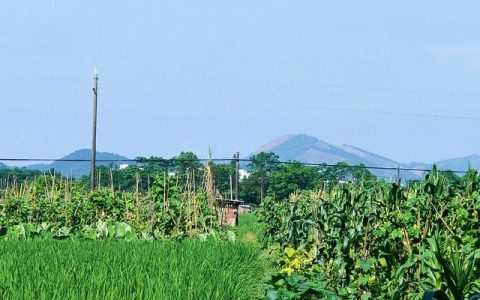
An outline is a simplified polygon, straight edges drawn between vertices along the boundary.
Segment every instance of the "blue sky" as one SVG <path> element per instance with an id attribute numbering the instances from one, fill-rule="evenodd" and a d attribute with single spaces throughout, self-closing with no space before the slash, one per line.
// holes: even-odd
<path id="1" fill-rule="evenodd" d="M 480 139 L 475 132 L 480 124 L 480 24 L 478 1 L 400 1 L 223 1 L 10 1 L 3 3 L 0 12 L 0 93 L 2 124 L 0 131 L 0 157 L 59 157 L 76 149 L 89 147 L 91 126 L 91 84 L 94 66 L 99 69 L 98 149 L 122 154 L 132 157 L 143 155 L 173 156 L 184 150 L 192 150 L 205 157 L 210 147 L 216 157 L 230 156 L 237 150 L 246 155 L 274 137 L 290 133 L 306 133 L 332 143 L 351 144 L 403 162 L 416 161 L 428 162 L 480 152 Z"/>

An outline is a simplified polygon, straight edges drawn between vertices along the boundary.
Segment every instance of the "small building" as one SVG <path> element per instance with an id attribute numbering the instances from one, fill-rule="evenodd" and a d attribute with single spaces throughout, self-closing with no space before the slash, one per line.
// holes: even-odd
<path id="1" fill-rule="evenodd" d="M 239 208 L 243 203 L 243 201 L 230 199 L 217 198 L 217 206 L 220 210 L 220 221 L 222 225 L 235 226 L 239 225 L 238 224 L 238 218 Z"/>
<path id="2" fill-rule="evenodd" d="M 243 169 L 239 169 L 239 180 L 242 181 L 249 178 L 250 174 L 247 170 Z"/>
<path id="3" fill-rule="evenodd" d="M 237 211 L 241 214 L 243 213 L 247 213 L 251 212 L 251 208 L 250 205 L 239 205 L 239 210 Z"/>
<path id="4" fill-rule="evenodd" d="M 118 169 L 121 170 L 127 169 L 129 166 L 129 164 L 125 163 L 121 163 L 120 165 L 119 163 Z"/>

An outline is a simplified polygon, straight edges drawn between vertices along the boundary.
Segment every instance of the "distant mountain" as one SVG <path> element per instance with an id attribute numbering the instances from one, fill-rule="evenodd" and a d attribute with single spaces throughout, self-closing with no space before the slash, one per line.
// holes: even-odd
<path id="1" fill-rule="evenodd" d="M 356 165 L 362 163 L 368 166 L 397 168 L 399 165 L 401 168 L 424 169 L 431 169 L 434 163 L 442 170 L 467 171 L 469 166 L 480 171 L 480 155 L 475 154 L 463 157 L 448 159 L 427 163 L 418 162 L 402 163 L 368 151 L 349 145 L 334 145 L 314 137 L 303 134 L 291 134 L 276 138 L 259 148 L 256 153 L 261 152 L 273 152 L 280 156 L 280 160 L 285 161 L 293 160 L 308 163 L 318 163 L 335 164 L 339 162 L 345 162 L 349 164 Z M 423 178 L 426 173 L 422 171 L 402 171 L 403 176 L 409 179 L 416 179 Z M 394 170 L 370 170 L 376 175 L 382 177 L 388 177 L 395 176 L 397 172 Z"/>
<path id="2" fill-rule="evenodd" d="M 438 168 L 444 170 L 463 171 L 467 171 L 469 167 L 471 167 L 477 170 L 480 170 L 480 155 L 472 154 L 472 155 L 461 157 L 449 159 L 442 160 L 434 162 Z M 413 163 L 406 164 L 406 166 L 414 168 L 421 168 L 430 169 L 433 164 L 431 163 L 423 163 L 415 162 Z"/>
<path id="3" fill-rule="evenodd" d="M 292 134 L 276 138 L 260 148 L 256 153 L 261 152 L 273 152 L 280 156 L 280 160 L 284 161 L 293 160 L 308 163 L 318 163 L 335 164 L 339 162 L 345 162 L 352 165 L 356 165 L 362 163 L 368 166 L 397 168 L 398 166 L 402 167 L 404 165 L 393 160 L 377 154 L 349 145 L 337 145 L 331 144 L 314 137 L 303 134 Z M 396 175 L 397 171 L 387 170 L 370 170 L 376 175 L 382 177 L 390 177 Z M 425 176 L 423 172 L 406 171 L 402 174 L 408 178 L 417 178 Z"/>
<path id="4" fill-rule="evenodd" d="M 65 176 L 72 176 L 77 178 L 86 175 L 90 174 L 90 162 L 87 161 L 83 162 L 75 162 L 55 161 L 49 164 L 38 164 L 30 165 L 26 167 L 27 169 L 45 171 L 52 169 L 52 168 L 61 173 Z M 123 162 L 121 160 L 130 160 L 127 157 L 112 153 L 106 152 L 96 152 L 96 160 L 120 160 L 119 162 L 97 162 L 97 166 L 104 165 L 110 165 L 117 166 Z M 91 149 L 81 149 L 67 155 L 60 159 L 73 160 L 89 160 L 91 155 Z"/>
<path id="5" fill-rule="evenodd" d="M 9 167 L 5 165 L 6 164 L 0 163 L 0 169 L 6 169 Z"/>
<path id="6" fill-rule="evenodd" d="M 442 160 L 435 163 L 442 169 L 446 169 L 460 171 L 464 171 L 468 170 L 469 166 L 475 169 L 480 170 L 480 155 L 473 154 L 468 156 L 463 157 L 444 160 Z"/>
<path id="7" fill-rule="evenodd" d="M 303 134 L 291 134 L 275 138 L 259 148 L 254 154 L 261 152 L 273 152 L 280 156 L 280 160 L 285 161 L 293 160 L 308 163 L 318 163 L 335 164 L 339 162 L 345 162 L 352 165 L 356 165 L 362 163 L 367 166 L 396 168 L 399 166 L 403 168 L 426 169 L 431 169 L 433 163 L 414 162 L 408 163 L 402 163 L 360 148 L 350 145 L 345 144 L 341 145 L 330 144 L 315 137 Z M 90 170 L 90 162 L 68 162 L 56 161 L 49 164 L 40 164 L 30 165 L 25 168 L 30 169 L 43 171 L 47 171 L 52 168 L 60 172 L 65 176 L 72 176 L 77 178 L 89 174 Z M 480 171 L 480 155 L 473 154 L 468 156 L 443 160 L 435 162 L 439 168 L 444 170 L 465 171 L 470 166 Z M 124 156 L 107 152 L 97 152 L 97 160 L 119 160 L 119 162 L 112 163 L 108 162 L 97 162 L 97 165 L 112 165 L 117 166 L 123 162 L 127 163 L 128 158 Z M 78 159 L 89 160 L 91 154 L 89 149 L 82 149 L 76 151 L 61 158 L 62 159 Z M 421 171 L 402 171 L 402 175 L 409 179 L 419 179 L 424 177 L 426 173 Z M 383 177 L 391 177 L 397 174 L 397 170 L 371 170 L 376 176 Z M 0 169 L 9 167 L 4 164 L 0 162 Z"/>

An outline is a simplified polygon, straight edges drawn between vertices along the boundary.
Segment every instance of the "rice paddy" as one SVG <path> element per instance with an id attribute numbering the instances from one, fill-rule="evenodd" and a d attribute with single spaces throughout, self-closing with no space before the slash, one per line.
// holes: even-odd
<path id="1" fill-rule="evenodd" d="M 257 258 L 258 250 L 250 245 L 243 243 L 230 243 L 214 241 L 198 241 L 194 240 L 149 242 L 145 241 L 82 241 L 71 239 L 62 241 L 33 239 L 24 241 L 0 241 L 0 298 L 5 299 L 252 299 L 259 296 L 258 284 L 263 273 L 263 267 Z"/>

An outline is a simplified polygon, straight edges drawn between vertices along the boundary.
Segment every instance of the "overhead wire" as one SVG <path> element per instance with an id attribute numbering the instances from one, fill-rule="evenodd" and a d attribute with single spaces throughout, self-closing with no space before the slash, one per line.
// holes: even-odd
<path id="1" fill-rule="evenodd" d="M 409 89 L 405 88 L 380 87 L 370 86 L 363 86 L 339 84 L 311 83 L 282 81 L 259 79 L 237 78 L 228 78 L 216 76 L 212 76 L 207 78 L 235 81 L 256 82 L 274 84 L 279 84 L 297 86 L 307 86 L 319 88 L 323 88 L 346 89 L 396 93 L 408 93 L 424 95 L 460 96 L 463 97 L 480 97 L 480 93 L 467 93 L 447 91 Z M 303 108 L 325 110 L 329 111 L 348 112 L 387 115 L 391 115 L 411 117 L 449 119 L 476 121 L 480 121 L 480 116 L 468 116 L 432 113 L 424 113 L 381 110 L 376 110 L 347 107 L 338 107 L 304 104 L 296 102 L 274 101 L 270 102 L 266 101 L 255 101 L 255 104 L 280 105 Z M 107 85 L 101 88 L 104 90 L 139 93 L 147 93 L 149 92 L 136 89 L 124 88 L 117 88 L 107 84 Z M 250 104 L 246 100 L 237 100 L 236 103 L 245 103 Z M 201 97 L 197 95 L 195 99 L 203 98 L 209 100 L 213 97 Z M 167 97 L 173 97 L 176 95 L 164 95 Z"/>
<path id="2" fill-rule="evenodd" d="M 308 166 L 342 168 L 363 169 L 379 170 L 404 171 L 431 172 L 433 169 L 404 167 L 396 166 L 369 166 L 360 164 L 358 165 L 345 165 L 322 163 L 313 163 L 293 161 L 265 161 L 266 164 L 298 164 Z M 200 158 L 195 160 L 174 158 L 166 159 L 150 159 L 97 159 L 94 161 L 101 163 L 152 163 L 167 164 L 181 161 L 184 162 L 231 162 L 233 161 L 253 163 L 252 159 L 219 158 Z M 68 162 L 72 163 L 77 162 L 91 162 L 91 159 L 62 159 L 40 158 L 0 158 L 0 161 L 9 162 Z M 446 171 L 450 171 L 454 173 L 467 173 L 467 171 L 461 170 L 443 170 Z"/>

